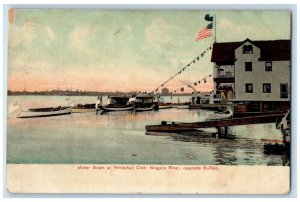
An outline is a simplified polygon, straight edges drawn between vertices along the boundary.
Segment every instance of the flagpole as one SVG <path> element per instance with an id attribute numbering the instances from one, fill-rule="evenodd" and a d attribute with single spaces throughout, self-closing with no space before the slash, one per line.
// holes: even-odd
<path id="1" fill-rule="evenodd" d="M 215 26 L 214 24 L 215 32 L 215 38 L 214 36 L 215 40 L 214 38 L 215 44 L 217 42 L 216 38 L 217 34 L 216 19 L 216 14 L 214 14 L 214 22 Z"/>

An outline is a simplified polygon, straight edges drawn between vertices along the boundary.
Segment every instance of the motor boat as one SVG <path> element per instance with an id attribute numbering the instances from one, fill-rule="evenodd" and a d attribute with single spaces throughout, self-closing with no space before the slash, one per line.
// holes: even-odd
<path id="1" fill-rule="evenodd" d="M 151 111 L 154 109 L 154 97 L 152 96 L 146 95 L 142 95 L 140 96 L 136 96 L 134 101 L 135 103 L 134 111 L 136 112 Z"/>
<path id="2" fill-rule="evenodd" d="M 110 96 L 108 100 L 108 104 L 100 107 L 103 111 L 107 112 L 120 111 L 128 111 L 133 110 L 135 106 L 134 101 L 131 97 L 127 96 Z"/>

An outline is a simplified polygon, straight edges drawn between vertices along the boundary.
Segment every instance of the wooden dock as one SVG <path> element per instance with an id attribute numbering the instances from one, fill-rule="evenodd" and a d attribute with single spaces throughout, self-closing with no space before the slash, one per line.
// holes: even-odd
<path id="1" fill-rule="evenodd" d="M 220 108 L 234 107 L 236 105 L 230 104 L 191 104 L 190 107 L 190 109 L 203 109 L 214 110 L 218 110 Z"/>
<path id="2" fill-rule="evenodd" d="M 269 123 L 276 122 L 282 118 L 285 114 L 286 113 L 278 113 L 276 114 L 264 115 L 247 117 L 239 118 L 235 118 L 218 120 L 214 120 L 199 122 L 187 123 L 171 122 L 163 121 L 162 120 L 161 125 L 149 125 L 145 127 L 146 131 L 153 132 L 182 132 L 194 129 L 207 128 L 217 128 L 219 132 L 223 127 L 225 131 L 225 135 L 227 135 L 227 126 L 246 125 L 250 124 Z"/>

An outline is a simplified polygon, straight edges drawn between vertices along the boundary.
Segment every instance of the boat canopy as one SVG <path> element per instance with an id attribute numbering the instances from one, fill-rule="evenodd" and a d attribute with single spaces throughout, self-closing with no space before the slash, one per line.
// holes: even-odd
<path id="1" fill-rule="evenodd" d="M 126 105 L 128 104 L 130 97 L 128 96 L 124 97 L 126 96 L 111 96 L 108 100 L 108 104 L 113 104 Z"/>
<path id="2" fill-rule="evenodd" d="M 136 101 L 135 102 L 149 103 L 153 103 L 154 98 L 149 96 L 145 97 L 136 97 Z"/>

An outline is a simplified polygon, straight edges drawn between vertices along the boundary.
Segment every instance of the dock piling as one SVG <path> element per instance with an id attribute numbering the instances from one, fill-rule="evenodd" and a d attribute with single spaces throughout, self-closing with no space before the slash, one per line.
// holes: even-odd
<path id="1" fill-rule="evenodd" d="M 225 128 L 225 137 L 227 137 L 228 131 L 228 127 L 227 126 L 223 127 Z"/>

